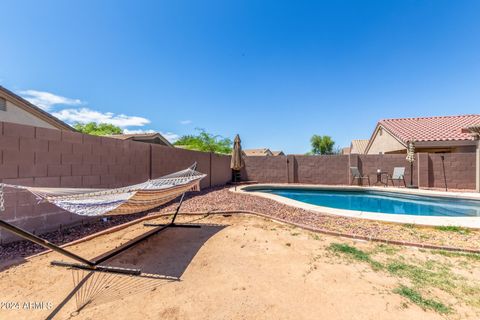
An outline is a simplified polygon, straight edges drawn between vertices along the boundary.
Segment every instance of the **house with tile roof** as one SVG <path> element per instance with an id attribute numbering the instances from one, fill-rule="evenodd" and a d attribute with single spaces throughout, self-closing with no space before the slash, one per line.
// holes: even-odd
<path id="1" fill-rule="evenodd" d="M 72 127 L 45 111 L 4 87 L 0 86 L 0 121 L 4 122 L 8 122 L 26 125 L 46 128 L 72 131 L 76 131 Z"/>
<path id="2" fill-rule="evenodd" d="M 369 140 L 365 139 L 355 139 L 357 140 L 352 140 L 349 150 L 349 153 L 352 154 L 364 154 L 367 146 L 369 142 Z"/>
<path id="3" fill-rule="evenodd" d="M 480 124 L 480 115 L 458 115 L 456 116 L 443 116 L 393 119 L 386 119 L 378 122 L 365 149 L 365 154 L 385 154 L 406 153 L 408 141 L 414 141 L 416 152 L 442 153 L 465 152 L 476 152 L 476 142 L 473 136 L 464 129 Z"/>
<path id="4" fill-rule="evenodd" d="M 260 148 L 256 149 L 243 149 L 242 152 L 244 156 L 274 156 L 274 155 L 270 149 L 266 148 Z"/>
<path id="5" fill-rule="evenodd" d="M 108 135 L 107 137 L 113 138 L 121 140 L 129 140 L 147 143 L 156 144 L 162 145 L 170 147 L 174 146 L 164 137 L 159 133 L 158 132 L 154 132 L 153 133 L 149 133 L 127 134 L 122 134 Z"/>

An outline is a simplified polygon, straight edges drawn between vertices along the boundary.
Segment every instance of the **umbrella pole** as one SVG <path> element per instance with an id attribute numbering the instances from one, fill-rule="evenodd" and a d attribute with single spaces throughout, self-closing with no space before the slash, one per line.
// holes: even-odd
<path id="1" fill-rule="evenodd" d="M 413 186 L 413 162 L 411 162 L 410 165 L 410 186 Z"/>
<path id="2" fill-rule="evenodd" d="M 418 189 L 418 186 L 414 185 L 413 182 L 413 162 L 410 162 L 410 183 L 405 187 L 413 189 Z"/>

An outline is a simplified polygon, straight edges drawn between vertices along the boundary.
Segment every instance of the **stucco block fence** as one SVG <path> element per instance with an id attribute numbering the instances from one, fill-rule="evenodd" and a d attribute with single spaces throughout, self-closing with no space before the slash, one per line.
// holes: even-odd
<path id="1" fill-rule="evenodd" d="M 242 171 L 242 179 L 256 181 L 262 183 L 294 183 L 336 185 L 348 185 L 351 181 L 350 167 L 358 167 L 363 175 L 370 175 L 371 184 L 375 184 L 377 168 L 385 172 L 393 173 L 394 167 L 406 167 L 406 182 L 409 183 L 411 174 L 410 165 L 405 159 L 405 155 L 397 154 L 390 155 L 338 155 L 312 156 L 294 155 L 270 157 L 245 157 L 245 167 Z M 439 154 L 417 153 L 413 169 L 413 182 L 421 188 L 442 188 L 475 190 L 475 176 L 475 153 L 457 153 Z"/>
<path id="2" fill-rule="evenodd" d="M 231 179 L 230 156 L 186 150 L 132 141 L 124 141 L 111 138 L 93 136 L 67 131 L 62 131 L 4 122 L 0 122 L 0 182 L 31 186 L 86 188 L 108 188 L 119 187 L 138 183 L 186 168 L 196 161 L 199 165 L 196 169 L 208 175 L 201 183 L 202 188 L 227 184 Z M 1 218 L 31 232 L 39 234 L 78 224 L 89 219 L 66 212 L 49 203 L 38 203 L 34 196 L 28 192 L 8 189 L 5 195 L 5 211 L 1 214 Z M 6 231 L 0 229 L 0 242 L 8 242 L 19 239 Z"/>

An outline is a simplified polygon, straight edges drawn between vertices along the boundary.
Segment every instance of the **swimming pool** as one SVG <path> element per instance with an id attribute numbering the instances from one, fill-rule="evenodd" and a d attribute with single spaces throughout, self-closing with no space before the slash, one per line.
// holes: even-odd
<path id="1" fill-rule="evenodd" d="M 258 192 L 270 194 L 317 206 L 337 209 L 358 211 L 363 212 L 396 215 L 421 216 L 450 217 L 480 217 L 480 201 L 476 200 L 408 194 L 404 193 L 373 190 L 343 189 L 332 189 L 290 188 L 271 188 L 267 187 L 261 187 L 245 188 L 244 191 L 251 192 Z"/>

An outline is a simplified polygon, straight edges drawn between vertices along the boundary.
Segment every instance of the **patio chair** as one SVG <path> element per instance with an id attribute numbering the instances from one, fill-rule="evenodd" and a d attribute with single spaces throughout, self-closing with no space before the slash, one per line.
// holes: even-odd
<path id="1" fill-rule="evenodd" d="M 366 176 L 361 175 L 360 171 L 359 171 L 358 167 L 350 167 L 351 175 L 352 173 L 351 186 L 356 178 L 358 181 L 362 181 L 362 185 L 363 183 L 363 179 L 367 179 L 369 187 L 370 185 L 370 180 L 368 175 Z"/>
<path id="2" fill-rule="evenodd" d="M 392 181 L 392 185 L 395 186 L 394 181 L 403 181 L 404 187 L 406 187 L 405 176 L 405 167 L 395 167 L 392 175 L 388 175 L 387 180 L 387 186 L 389 181 Z"/>

